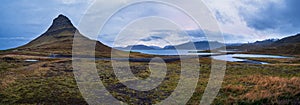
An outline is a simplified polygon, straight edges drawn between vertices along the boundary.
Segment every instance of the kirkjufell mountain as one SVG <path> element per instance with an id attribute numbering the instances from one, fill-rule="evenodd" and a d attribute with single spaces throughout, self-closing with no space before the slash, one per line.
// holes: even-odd
<path id="1" fill-rule="evenodd" d="M 23 46 L 13 49 L 13 53 L 20 54 L 32 55 L 36 55 L 49 56 L 53 54 L 57 55 L 70 56 L 72 55 L 72 49 L 74 37 L 76 31 L 79 35 L 76 36 L 81 43 L 77 43 L 82 45 L 83 50 L 84 52 L 84 48 L 93 47 L 95 47 L 95 55 L 98 57 L 110 57 L 111 51 L 113 49 L 105 45 L 98 41 L 92 40 L 88 38 L 81 34 L 80 34 L 79 30 L 75 27 L 74 26 L 69 18 L 63 15 L 59 15 L 58 17 L 54 19 L 52 24 L 48 30 L 37 38 L 33 40 L 27 44 Z M 95 43 L 95 46 L 93 46 L 86 43 Z M 117 53 L 122 54 L 127 52 L 120 51 Z M 139 54 L 135 54 L 135 56 L 139 56 Z"/>

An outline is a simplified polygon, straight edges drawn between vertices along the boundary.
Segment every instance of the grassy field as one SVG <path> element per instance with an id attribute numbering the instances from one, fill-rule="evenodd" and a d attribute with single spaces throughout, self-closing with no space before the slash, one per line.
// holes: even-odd
<path id="1" fill-rule="evenodd" d="M 0 56 L 0 104 L 44 104 L 48 105 L 59 104 L 87 104 L 84 100 L 80 93 L 73 75 L 72 63 L 71 59 L 51 59 L 28 56 Z M 300 104 L 300 66 L 299 59 L 264 59 L 262 58 L 254 60 L 267 61 L 273 63 L 268 65 L 261 65 L 237 63 L 228 63 L 227 65 L 226 74 L 220 91 L 213 103 L 214 104 L 261 104 L 265 103 L 272 104 Z M 187 77 L 180 77 L 180 62 L 167 63 L 167 77 L 157 89 L 146 92 L 134 91 L 121 84 L 114 74 L 110 61 L 96 61 L 99 76 L 110 93 L 119 100 L 133 104 L 145 104 L 156 103 L 168 97 L 173 91 L 176 88 L 179 78 L 189 78 Z M 209 78 L 211 65 L 209 58 L 201 58 L 200 61 L 201 66 L 199 70 L 200 74 L 198 79 L 198 83 L 192 98 L 188 102 L 188 104 L 195 104 L 199 103 L 204 92 Z M 130 67 L 135 76 L 142 79 L 147 78 L 150 74 L 148 63 L 142 63 L 132 62 Z M 38 62 L 25 62 L 24 59 L 38 59 Z M 129 82 L 131 80 L 125 80 Z"/>

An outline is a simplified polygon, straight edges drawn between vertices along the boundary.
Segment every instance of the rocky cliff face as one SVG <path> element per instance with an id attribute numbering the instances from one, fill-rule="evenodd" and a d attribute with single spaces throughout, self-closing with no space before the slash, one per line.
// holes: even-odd
<path id="1" fill-rule="evenodd" d="M 48 29 L 46 33 L 49 33 L 62 30 L 66 30 L 66 29 L 75 31 L 76 29 L 73 25 L 71 21 L 65 16 L 61 14 L 62 15 L 60 15 L 56 18 L 54 19 L 52 24 L 49 29 Z"/>

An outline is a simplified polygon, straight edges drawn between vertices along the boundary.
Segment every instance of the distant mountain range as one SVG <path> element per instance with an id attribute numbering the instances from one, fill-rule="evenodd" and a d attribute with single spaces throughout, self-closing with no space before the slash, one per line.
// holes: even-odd
<path id="1" fill-rule="evenodd" d="M 123 50 L 161 50 L 162 48 L 156 46 L 152 46 L 140 45 L 129 45 L 131 46 L 123 47 L 116 47 L 116 49 Z"/>
<path id="2" fill-rule="evenodd" d="M 228 50 L 238 50 L 248 52 L 268 54 L 294 54 L 299 55 L 300 53 L 300 34 L 299 34 L 292 36 L 281 39 L 269 39 L 261 41 L 257 41 L 253 43 L 242 44 L 238 43 L 232 44 L 225 44 L 215 41 L 208 41 L 190 42 L 186 43 L 172 46 L 172 45 L 161 48 L 155 46 L 137 45 L 133 45 L 125 47 L 124 48 L 120 47 L 117 49 L 128 50 L 170 50 L 179 49 L 188 50 L 192 50 L 196 47 L 196 50 L 204 50 L 217 49 L 223 47 L 224 47 L 224 44 Z"/>
<path id="3" fill-rule="evenodd" d="M 300 34 L 298 34 L 293 36 L 292 36 L 281 39 L 280 40 L 276 39 L 271 39 L 262 41 L 258 41 L 254 43 L 243 44 L 239 46 L 227 46 L 227 49 L 237 49 L 243 51 L 259 53 L 270 54 L 286 54 L 295 55 L 293 54 L 299 55 L 300 53 Z"/>
<path id="4" fill-rule="evenodd" d="M 117 47 L 117 49 L 124 50 L 173 50 L 177 49 L 186 50 L 195 50 L 193 49 L 200 50 L 206 50 L 219 48 L 224 46 L 225 45 L 216 41 L 199 41 L 197 42 L 189 42 L 178 45 L 171 46 L 173 45 L 166 46 L 163 48 L 162 48 L 155 46 L 138 45 L 132 45 L 125 47 Z"/>
<path id="5" fill-rule="evenodd" d="M 195 49 L 198 50 L 209 50 L 219 48 L 224 46 L 225 45 L 221 43 L 216 41 L 201 41 L 197 42 L 190 42 L 174 46 L 167 46 L 163 48 L 166 49 L 176 49 L 191 50 Z"/>

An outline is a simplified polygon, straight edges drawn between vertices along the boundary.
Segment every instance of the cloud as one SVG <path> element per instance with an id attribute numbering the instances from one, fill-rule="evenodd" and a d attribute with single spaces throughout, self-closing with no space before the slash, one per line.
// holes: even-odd
<path id="1" fill-rule="evenodd" d="M 254 7 L 258 8 L 253 11 L 246 8 L 241 7 L 240 9 L 240 13 L 241 15 L 247 23 L 248 26 L 254 29 L 264 31 L 268 31 L 268 30 L 283 34 L 293 34 L 297 32 L 299 32 L 300 26 L 300 16 L 299 12 L 300 8 L 300 1 L 298 0 L 286 0 L 282 1 L 278 0 L 278 1 L 269 2 L 265 3 L 262 5 L 257 6 L 257 2 L 247 2 L 249 3 L 248 7 Z"/>
<path id="2" fill-rule="evenodd" d="M 180 34 L 180 28 L 175 25 L 171 22 L 161 18 L 145 18 L 143 19 L 135 22 L 126 27 L 123 31 L 116 36 L 117 35 L 111 35 L 109 34 L 104 36 L 111 37 L 111 39 L 108 40 L 112 40 L 115 36 L 115 41 L 113 41 L 114 43 L 109 45 L 111 45 L 117 47 L 121 47 L 131 45 L 138 45 L 142 44 L 150 46 L 154 46 L 163 47 L 167 45 L 175 45 L 183 43 L 189 41 L 190 37 L 184 34 Z"/>
<path id="3" fill-rule="evenodd" d="M 134 5 L 124 8 L 117 12 L 106 22 L 106 26 L 103 27 L 102 33 L 100 33 L 100 38 L 97 39 L 107 44 L 112 46 L 116 45 L 117 46 L 133 45 L 131 44 L 143 43 L 148 45 L 152 45 L 163 46 L 169 45 L 172 43 L 180 44 L 186 42 L 192 38 L 190 37 L 184 37 L 184 33 L 178 33 L 178 30 L 183 30 L 190 29 L 194 29 L 198 28 L 197 24 L 187 15 L 183 12 L 171 6 L 164 5 L 160 4 L 156 4 L 149 2 L 142 5 L 138 4 Z M 87 30 L 85 31 L 81 31 L 85 34 L 93 38 L 98 35 L 96 31 L 92 30 L 100 26 L 95 23 L 94 25 L 95 21 L 90 21 L 94 23 L 86 22 L 89 23 L 85 27 L 81 27 L 80 30 Z M 90 15 L 90 18 L 84 20 L 94 20 L 101 21 L 106 20 L 106 18 L 101 17 L 103 12 L 100 14 Z M 105 9 L 97 9 L 97 12 L 107 10 Z M 117 41 L 114 43 L 110 43 L 108 42 L 115 42 L 111 40 Z M 115 4 L 114 6 L 121 7 Z M 93 19 L 91 17 L 97 16 Z M 147 19 L 151 17 L 153 19 Z M 122 31 L 119 34 L 120 29 Z M 103 8 L 108 8 L 107 6 Z"/>
<path id="4" fill-rule="evenodd" d="M 139 40 L 141 41 L 145 41 L 145 42 L 149 41 L 153 41 L 161 39 L 164 39 L 162 37 L 158 36 L 152 36 L 145 38 Z M 162 36 L 166 35 L 164 34 L 165 35 L 160 35 Z"/>
<path id="5" fill-rule="evenodd" d="M 298 10 L 300 9 L 298 6 L 300 3 L 296 0 L 236 0 L 222 0 L 224 1 L 216 0 L 203 0 L 211 10 L 214 14 L 219 23 L 221 30 L 225 33 L 226 41 L 229 42 L 233 41 L 236 42 L 248 42 L 248 41 L 252 42 L 256 40 L 261 40 L 273 38 L 281 38 L 289 36 L 299 32 L 300 26 L 300 18 Z"/>
<path id="6" fill-rule="evenodd" d="M 80 21 L 82 16 L 87 16 L 87 23 L 82 25 L 82 27 L 77 27 L 82 33 L 90 38 L 94 39 L 98 38 L 98 31 L 90 30 L 93 28 L 100 28 L 102 24 L 99 24 L 99 21 L 106 21 L 107 17 L 103 16 L 109 16 L 116 11 L 112 7 L 123 7 L 127 3 L 133 1 L 133 0 L 78 0 L 52 0 L 48 1 L 34 0 L 21 0 L 15 1 L 7 0 L 3 0 L 0 5 L 0 9 L 3 10 L 0 14 L 1 18 L 0 23 L 0 40 L 14 40 L 6 37 L 15 37 L 34 38 L 43 33 L 49 26 L 54 18 L 59 14 L 65 14 L 71 19 L 76 27 Z M 300 8 L 300 1 L 296 0 L 221 0 L 203 0 L 207 5 L 215 16 L 224 35 L 226 42 L 244 42 L 260 40 L 271 38 L 281 38 L 299 32 L 300 26 L 300 16 L 299 12 Z M 137 24 L 138 27 L 134 27 L 130 29 L 126 29 L 127 34 L 121 34 L 117 46 L 126 45 L 138 43 L 142 44 L 163 46 L 171 44 L 179 44 L 184 43 L 190 40 L 197 41 L 204 40 L 206 39 L 203 32 L 198 30 L 191 20 L 188 19 L 189 17 L 183 15 L 177 10 L 167 6 L 153 5 L 142 5 L 140 6 L 126 9 L 129 11 L 124 11 L 117 16 L 112 18 L 113 21 L 110 24 L 107 31 L 102 35 L 98 39 L 108 45 L 112 45 L 115 38 L 119 33 L 114 31 L 126 26 L 127 22 L 135 18 L 155 15 L 170 18 L 174 21 L 167 25 L 164 22 L 160 23 L 156 23 L 152 20 L 142 24 Z M 101 5 L 101 7 L 96 7 L 86 13 L 86 9 L 93 3 Z M 187 2 L 182 2 L 186 5 L 193 5 L 193 2 Z M 184 24 L 184 27 L 177 27 L 178 24 Z M 184 34 L 186 29 L 188 36 Z M 211 31 L 209 34 L 215 35 Z M 199 12 L 197 9 L 193 12 Z"/>
<path id="7" fill-rule="evenodd" d="M 233 19 L 232 21 L 228 16 L 225 15 L 227 14 L 222 14 L 221 12 L 217 10 L 215 13 L 215 16 L 217 20 L 223 24 L 232 23 L 233 23 Z"/>
<path id="8" fill-rule="evenodd" d="M 61 2 L 63 4 L 69 5 L 74 4 L 85 3 L 89 4 L 93 2 L 95 0 L 56 0 L 56 2 Z"/>
<path id="9" fill-rule="evenodd" d="M 80 0 L 57 0 L 58 3 L 60 1 L 64 4 L 73 4 L 78 2 Z"/>
<path id="10" fill-rule="evenodd" d="M 223 33 L 226 33 L 231 35 L 232 36 L 233 36 L 231 40 L 241 40 L 239 39 L 235 39 L 233 38 L 244 36 L 242 37 L 246 37 L 248 36 L 253 38 L 251 39 L 259 39 L 262 34 L 254 29 L 251 28 L 247 26 L 247 24 L 240 15 L 240 9 L 238 8 L 246 6 L 244 3 L 238 0 L 226 0 L 222 1 L 218 0 L 204 0 L 205 3 L 210 9 L 219 23 L 219 25 Z"/>

